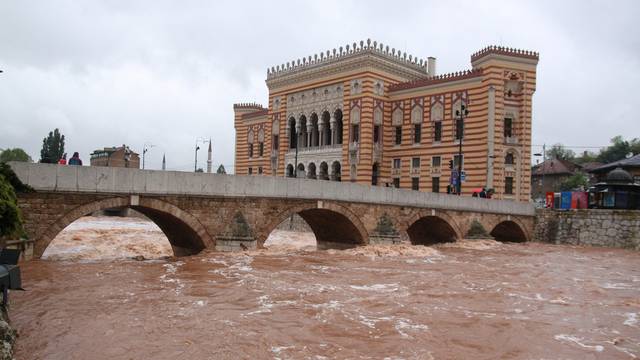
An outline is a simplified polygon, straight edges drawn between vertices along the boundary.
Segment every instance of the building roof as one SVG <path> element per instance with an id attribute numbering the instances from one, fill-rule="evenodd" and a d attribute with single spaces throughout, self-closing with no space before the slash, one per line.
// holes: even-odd
<path id="1" fill-rule="evenodd" d="M 607 172 L 618 167 L 625 169 L 630 168 L 640 168 L 640 154 L 635 155 L 629 158 L 609 163 L 596 168 L 589 171 L 595 173 L 600 173 Z"/>
<path id="2" fill-rule="evenodd" d="M 105 147 L 102 149 L 98 149 L 93 151 L 90 155 L 93 155 L 103 153 L 111 154 L 118 151 L 122 150 L 125 146 L 124 144 L 123 146 L 117 147 Z M 131 155 L 139 155 L 139 154 L 129 148 L 129 150 L 131 153 Z"/>
<path id="3" fill-rule="evenodd" d="M 549 159 L 540 164 L 536 165 L 532 168 L 532 176 L 551 175 L 570 175 L 574 174 L 577 170 L 581 170 L 581 166 L 574 163 L 566 160 L 554 159 Z"/>
<path id="4" fill-rule="evenodd" d="M 599 167 L 604 165 L 604 163 L 598 162 L 587 162 L 580 164 L 580 165 L 583 171 L 590 172 L 595 169 Z"/>

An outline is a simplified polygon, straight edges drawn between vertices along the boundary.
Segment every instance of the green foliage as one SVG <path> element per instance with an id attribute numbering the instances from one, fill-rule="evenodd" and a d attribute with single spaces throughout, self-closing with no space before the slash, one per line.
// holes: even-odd
<path id="1" fill-rule="evenodd" d="M 15 173 L 8 164 L 0 162 L 0 175 L 2 175 L 6 181 L 8 181 L 14 190 L 18 192 L 30 192 L 35 191 L 31 187 L 22 183 Z"/>
<path id="2" fill-rule="evenodd" d="M 216 172 L 218 174 L 227 174 L 224 166 L 221 164 L 218 168 Z"/>
<path id="3" fill-rule="evenodd" d="M 611 139 L 611 145 L 604 149 L 600 151 L 598 157 L 598 161 L 606 163 L 614 162 L 620 160 L 625 159 L 628 154 L 631 153 L 634 155 L 640 154 L 640 139 L 635 138 L 630 141 L 625 141 L 621 136 L 617 136 Z"/>
<path id="4" fill-rule="evenodd" d="M 375 229 L 375 232 L 381 235 L 392 236 L 398 235 L 399 234 L 397 230 L 395 228 L 391 219 L 387 213 L 384 213 L 379 219 L 377 225 Z"/>
<path id="5" fill-rule="evenodd" d="M 574 161 L 575 163 L 580 165 L 591 162 L 597 162 L 598 160 L 598 154 L 591 152 L 585 152 L 580 156 L 575 158 Z"/>
<path id="6" fill-rule="evenodd" d="M 64 152 L 65 142 L 65 137 L 61 134 L 57 128 L 53 132 L 49 132 L 48 136 L 45 139 L 44 137 L 41 152 L 41 156 L 40 163 L 57 163 L 59 159 L 63 156 Z"/>
<path id="7" fill-rule="evenodd" d="M 0 152 L 0 162 L 18 161 L 23 162 L 33 162 L 32 158 L 21 148 L 9 149 L 11 148 L 3 150 L 5 151 Z"/>
<path id="8" fill-rule="evenodd" d="M 585 173 L 577 172 L 560 184 L 560 190 L 563 191 L 580 190 L 588 188 L 588 179 Z"/>
<path id="9" fill-rule="evenodd" d="M 564 145 L 560 144 L 556 144 L 551 147 L 551 149 L 547 150 L 546 153 L 547 158 L 549 158 L 561 160 L 567 160 L 571 161 L 575 158 L 575 154 L 572 150 L 568 149 L 565 148 Z"/>
<path id="10" fill-rule="evenodd" d="M 9 181 L 0 173 L 0 237 L 20 237 L 25 235 L 22 225 L 21 212 L 17 205 L 17 198 L 13 187 Z"/>
<path id="11" fill-rule="evenodd" d="M 465 237 L 471 239 L 484 239 L 491 238 L 491 236 L 486 230 L 482 224 L 476 219 L 474 219 Z"/>

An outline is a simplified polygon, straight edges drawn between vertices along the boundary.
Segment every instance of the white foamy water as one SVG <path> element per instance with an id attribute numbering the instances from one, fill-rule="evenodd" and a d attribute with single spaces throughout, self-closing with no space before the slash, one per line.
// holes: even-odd
<path id="1" fill-rule="evenodd" d="M 34 261 L 23 264 L 23 283 L 29 291 L 12 293 L 12 321 L 19 331 L 16 359 L 32 359 L 304 359 L 563 359 L 636 358 L 640 356 L 639 309 L 640 253 L 621 249 L 582 248 L 537 244 L 506 245 L 492 241 L 468 241 L 431 247 L 407 245 L 375 245 L 343 250 L 316 251 L 314 234 L 277 230 L 271 234 L 265 249 L 230 253 L 204 252 L 194 256 L 143 261 L 121 261 L 117 259 L 140 255 L 147 259 L 172 254 L 167 239 L 152 223 L 138 219 L 88 217 L 78 221 L 64 231 L 47 252 L 49 260 L 62 259 L 71 261 Z"/>

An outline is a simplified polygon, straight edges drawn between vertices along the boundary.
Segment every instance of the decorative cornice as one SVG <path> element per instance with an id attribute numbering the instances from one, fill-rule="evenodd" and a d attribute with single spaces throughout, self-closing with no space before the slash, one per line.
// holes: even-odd
<path id="1" fill-rule="evenodd" d="M 267 68 L 267 85 L 271 88 L 299 81 L 303 78 L 308 78 L 310 74 L 316 75 L 321 72 L 336 73 L 335 65 L 339 63 L 339 70 L 345 71 L 345 65 L 357 63 L 359 68 L 363 66 L 363 59 L 371 65 L 377 65 L 385 67 L 390 71 L 409 78 L 423 77 L 428 74 L 428 61 L 406 54 L 383 45 L 369 39 L 365 42 L 361 40 L 359 46 L 355 43 L 342 47 L 304 58 L 275 67 Z"/>
<path id="2" fill-rule="evenodd" d="M 482 69 L 477 69 L 463 71 L 445 74 L 420 79 L 402 83 L 394 84 L 389 85 L 389 92 L 391 92 L 409 89 L 427 86 L 437 84 L 454 81 L 468 79 L 476 77 L 482 76 Z"/>
<path id="3" fill-rule="evenodd" d="M 539 53 L 532 51 L 510 48 L 499 46 L 488 46 L 483 49 L 471 55 L 471 61 L 472 63 L 487 55 L 492 54 L 496 54 L 530 59 L 535 60 L 539 60 Z"/>

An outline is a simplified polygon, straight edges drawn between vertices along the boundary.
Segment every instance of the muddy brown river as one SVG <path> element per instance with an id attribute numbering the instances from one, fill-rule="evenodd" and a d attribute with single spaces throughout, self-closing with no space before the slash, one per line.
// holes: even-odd
<path id="1" fill-rule="evenodd" d="M 63 250 L 51 251 L 48 259 L 22 264 L 24 292 L 12 292 L 11 320 L 19 332 L 16 359 L 634 359 L 640 356 L 640 253 L 634 251 L 535 244 L 503 244 L 487 241 L 436 247 L 378 246 L 340 251 L 315 251 L 309 244 L 309 234 L 280 232 L 271 249 L 241 253 L 204 253 L 192 257 L 140 261 L 79 255 L 70 244 L 95 241 L 95 225 L 82 224 L 61 240 Z M 127 237 L 106 231 L 101 234 L 116 242 L 135 240 L 137 231 L 147 247 L 151 229 L 127 224 Z M 100 252 L 97 244 L 88 251 Z"/>

